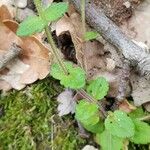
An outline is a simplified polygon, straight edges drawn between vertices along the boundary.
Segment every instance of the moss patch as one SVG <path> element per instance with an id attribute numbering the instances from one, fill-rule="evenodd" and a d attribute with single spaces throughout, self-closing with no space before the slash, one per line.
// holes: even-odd
<path id="1" fill-rule="evenodd" d="M 56 96 L 62 91 L 62 87 L 57 82 L 50 78 L 46 79 L 38 82 L 29 87 L 28 87 L 21 91 L 11 91 L 5 95 L 1 93 L 0 102 L 0 111 L 1 109 L 0 116 L 0 149 L 5 150 L 20 150 L 51 149 L 53 148 L 59 150 L 72 150 L 79 149 L 79 147 L 83 145 L 86 141 L 77 136 L 77 132 L 73 125 L 72 119 L 68 117 L 64 120 L 57 116 L 56 107 L 57 107 Z"/>

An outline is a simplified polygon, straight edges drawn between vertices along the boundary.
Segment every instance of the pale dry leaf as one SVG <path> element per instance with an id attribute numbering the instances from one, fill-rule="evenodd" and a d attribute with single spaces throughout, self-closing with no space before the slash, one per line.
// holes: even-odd
<path id="1" fill-rule="evenodd" d="M 145 77 L 140 77 L 136 74 L 133 73 L 130 78 L 131 83 L 132 87 L 132 91 L 131 95 L 132 95 L 134 101 L 134 105 L 136 106 L 140 106 L 145 103 L 150 102 L 150 81 L 144 78 Z"/>
<path id="2" fill-rule="evenodd" d="M 5 74 L 0 75 L 0 79 L 4 81 L 5 81 L 10 84 L 12 88 L 19 90 L 20 90 L 25 87 L 25 84 L 21 83 L 20 80 L 20 79 L 22 75 L 29 67 L 29 65 L 23 63 L 23 62 L 16 58 L 17 59 L 12 60 L 6 67 L 10 70 Z"/>
<path id="3" fill-rule="evenodd" d="M 66 89 L 65 91 L 58 95 L 60 96 L 57 97 L 57 102 L 58 100 L 59 104 L 57 109 L 59 113 L 59 116 L 63 116 L 68 114 L 71 113 L 73 114 L 75 111 L 75 104 L 76 104 L 73 97 L 73 92 L 70 90 Z"/>
<path id="4" fill-rule="evenodd" d="M 87 145 L 81 150 L 99 150 L 93 146 L 89 145 Z"/>
<path id="5" fill-rule="evenodd" d="M 16 22 L 10 20 L 5 21 L 5 19 L 4 24 L 0 22 L 0 34 L 2 35 L 0 38 L 0 55 L 7 52 L 13 43 L 15 43 L 20 46 L 22 50 L 18 57 L 17 61 L 15 61 L 15 64 L 9 61 L 9 65 L 4 68 L 6 68 L 10 70 L 8 72 L 4 74 L 0 74 L 0 78 L 3 79 L 3 86 L 5 80 L 7 85 L 8 84 L 9 84 L 14 88 L 19 90 L 23 88 L 28 84 L 32 83 L 39 79 L 44 79 L 49 73 L 50 62 L 49 61 L 49 50 L 42 43 L 42 42 L 35 37 L 34 36 L 30 37 L 22 38 L 17 37 L 15 33 L 17 29 L 18 25 Z M 17 67 L 16 69 L 16 64 L 23 69 L 25 69 L 21 72 L 18 72 Z M 25 65 L 21 66 L 21 63 Z"/>
<path id="6" fill-rule="evenodd" d="M 0 79 L 0 90 L 7 91 L 9 91 L 12 87 L 10 84 L 5 81 Z"/>
<path id="7" fill-rule="evenodd" d="M 144 43 L 146 42 L 149 48 L 150 46 L 150 30 L 149 26 L 150 22 L 149 23 L 150 17 L 150 1 L 148 0 L 144 0 L 134 11 L 134 13 L 130 19 L 125 23 L 121 26 L 122 30 L 129 36 L 134 39 L 134 40 L 143 42 Z"/>

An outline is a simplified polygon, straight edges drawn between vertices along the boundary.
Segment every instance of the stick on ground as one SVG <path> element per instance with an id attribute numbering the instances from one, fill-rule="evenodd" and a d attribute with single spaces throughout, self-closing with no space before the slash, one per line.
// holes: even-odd
<path id="1" fill-rule="evenodd" d="M 146 76 L 150 79 L 150 54 L 145 51 L 139 46 L 136 44 L 121 31 L 119 27 L 112 22 L 104 13 L 102 9 L 98 8 L 94 3 L 87 2 L 86 5 L 86 18 L 89 24 L 96 30 L 108 41 L 120 50 L 121 50 L 125 58 L 130 61 L 131 65 L 135 66 L 141 75 L 145 75 Z M 72 1 L 78 10 L 80 10 L 80 0 L 72 0 Z"/>

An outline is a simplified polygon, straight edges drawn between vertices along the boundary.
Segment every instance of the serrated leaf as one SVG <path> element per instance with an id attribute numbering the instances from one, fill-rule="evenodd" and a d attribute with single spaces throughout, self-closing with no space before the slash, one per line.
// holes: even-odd
<path id="1" fill-rule="evenodd" d="M 90 82 L 90 83 L 87 87 L 87 92 L 95 98 L 95 99 L 99 100 L 104 98 L 104 96 L 106 96 L 109 89 L 109 85 L 105 78 L 101 77 L 100 77 L 96 79 Z"/>
<path id="2" fill-rule="evenodd" d="M 144 112 L 142 107 L 138 107 L 138 108 L 130 113 L 129 114 L 130 118 L 134 119 L 141 118 L 147 114 Z"/>
<path id="3" fill-rule="evenodd" d="M 91 132 L 94 133 L 99 133 L 99 135 L 102 131 L 103 133 L 104 127 L 104 123 L 101 121 L 100 121 L 94 125 L 83 125 L 83 126 L 86 130 Z"/>
<path id="4" fill-rule="evenodd" d="M 135 143 L 136 144 L 146 144 L 150 143 L 150 125 L 137 119 L 135 120 L 133 120 L 135 127 L 135 132 L 134 136 L 130 138 L 130 141 Z"/>
<path id="5" fill-rule="evenodd" d="M 83 87 L 84 87 L 85 83 L 85 78 L 86 78 L 84 70 L 83 70 L 79 67 L 73 67 L 73 64 L 69 62 L 66 62 L 64 63 L 67 69 L 69 74 L 68 75 L 64 74 L 64 73 L 61 67 L 57 64 L 53 64 L 51 68 L 51 75 L 56 79 L 60 80 L 60 83 L 66 87 L 67 88 L 75 89 L 79 89 Z"/>
<path id="6" fill-rule="evenodd" d="M 43 30 L 46 24 L 45 23 L 40 17 L 36 16 L 30 16 L 22 22 L 19 26 L 19 27 L 17 31 L 17 35 L 20 36 L 29 36 L 35 33 L 40 32 Z"/>
<path id="7" fill-rule="evenodd" d="M 75 114 L 75 118 L 80 121 L 83 125 L 90 126 L 94 125 L 99 122 L 99 112 L 97 104 L 90 103 L 83 99 L 84 100 L 80 100 L 80 101 L 76 106 Z"/>
<path id="8" fill-rule="evenodd" d="M 96 139 L 98 143 L 98 145 L 99 143 L 102 149 L 103 150 L 122 150 L 123 146 L 123 141 L 125 141 L 121 138 L 111 135 L 112 134 L 108 131 L 106 129 L 103 133 L 99 134 L 96 135 Z"/>
<path id="9" fill-rule="evenodd" d="M 90 31 L 92 32 L 86 32 L 84 36 L 85 41 L 87 41 L 92 40 L 97 38 L 99 34 L 96 32 Z"/>
<path id="10" fill-rule="evenodd" d="M 48 22 L 51 21 L 51 22 L 56 20 L 63 16 L 65 12 L 66 12 L 68 8 L 68 4 L 64 2 L 60 2 L 58 3 L 52 3 L 48 8 L 44 10 L 43 14 Z"/>
<path id="11" fill-rule="evenodd" d="M 110 113 L 106 119 L 105 122 L 105 127 L 112 135 L 117 136 L 122 138 L 131 137 L 134 135 L 135 131 L 134 123 L 133 122 L 131 118 L 127 116 L 127 114 L 126 113 L 119 110 L 117 110 L 113 113 Z"/>

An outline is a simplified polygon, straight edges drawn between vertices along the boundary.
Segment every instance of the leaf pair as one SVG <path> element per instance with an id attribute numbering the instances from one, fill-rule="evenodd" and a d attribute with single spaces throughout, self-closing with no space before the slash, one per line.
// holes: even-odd
<path id="1" fill-rule="evenodd" d="M 75 118 L 80 121 L 83 125 L 87 127 L 90 126 L 96 125 L 99 121 L 99 112 L 98 105 L 96 104 L 90 103 L 83 99 L 84 100 L 79 100 L 81 101 L 77 104 L 76 109 L 76 111 Z"/>
<path id="2" fill-rule="evenodd" d="M 30 16 L 19 25 L 19 27 L 17 31 L 17 35 L 20 36 L 28 36 L 38 32 L 41 32 L 48 23 L 56 20 L 63 16 L 63 14 L 67 11 L 68 5 L 67 3 L 61 2 L 59 3 L 52 3 L 52 5 L 51 5 L 46 9 L 42 12 L 42 16 Z"/>
<path id="3" fill-rule="evenodd" d="M 65 74 L 60 66 L 57 64 L 56 63 L 52 65 L 51 70 L 51 76 L 52 76 L 56 79 L 60 80 L 61 85 L 65 86 L 67 88 L 75 89 L 79 89 L 84 87 L 85 83 L 86 76 L 84 70 L 83 70 L 79 67 L 73 67 L 73 64 L 70 62 L 65 62 L 64 64 L 68 72 L 68 75 Z"/>
<path id="4" fill-rule="evenodd" d="M 86 91 L 87 89 L 87 92 L 97 100 L 101 100 L 102 99 L 106 96 L 109 89 L 109 84 L 106 80 L 106 79 L 102 77 L 98 77 L 98 78 L 89 82 L 89 86 L 88 84 Z"/>
<path id="5" fill-rule="evenodd" d="M 136 144 L 146 144 L 150 143 L 150 126 L 146 123 L 143 122 L 138 119 L 135 119 L 134 117 L 133 121 L 130 117 L 128 117 L 126 113 L 119 110 L 118 110 L 113 113 L 110 113 L 106 119 L 105 122 L 105 129 L 101 134 L 97 134 L 97 139 L 98 143 L 102 146 L 102 150 L 111 150 L 109 149 L 121 150 L 123 146 L 123 142 L 127 139 Z"/>

